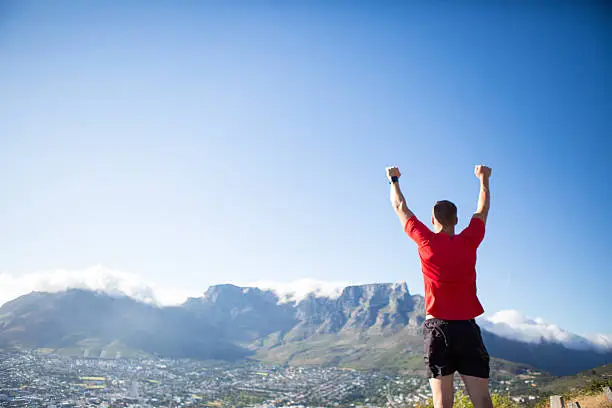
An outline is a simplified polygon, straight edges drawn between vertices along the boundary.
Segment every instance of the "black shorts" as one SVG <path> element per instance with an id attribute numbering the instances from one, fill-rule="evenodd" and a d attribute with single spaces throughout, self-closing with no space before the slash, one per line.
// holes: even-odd
<path id="1" fill-rule="evenodd" d="M 460 374 L 483 378 L 489 378 L 489 355 L 483 342 L 480 330 L 474 319 L 470 320 L 444 320 L 433 318 L 425 321 L 423 326 L 425 353 L 425 362 L 428 379 L 452 374 L 457 370 Z"/>

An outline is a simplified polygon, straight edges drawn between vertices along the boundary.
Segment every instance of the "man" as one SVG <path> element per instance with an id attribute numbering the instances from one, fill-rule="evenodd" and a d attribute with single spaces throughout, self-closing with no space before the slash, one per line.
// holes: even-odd
<path id="1" fill-rule="evenodd" d="M 484 237 L 490 202 L 489 181 L 491 169 L 483 165 L 477 165 L 474 172 L 480 181 L 478 208 L 466 229 L 456 235 L 457 207 L 448 200 L 435 202 L 432 213 L 433 232 L 420 221 L 408 208 L 399 184 L 400 172 L 397 167 L 387 167 L 387 176 L 391 185 L 391 201 L 405 232 L 416 242 L 421 262 L 425 288 L 426 318 L 423 328 L 425 345 L 425 357 L 426 369 L 433 395 L 434 407 L 439 408 L 452 408 L 454 396 L 453 379 L 455 370 L 460 373 L 475 408 L 493 408 L 488 388 L 489 366 L 489 356 L 482 340 L 480 330 L 474 318 L 484 312 L 476 293 L 476 273 L 475 269 L 477 249 Z"/>

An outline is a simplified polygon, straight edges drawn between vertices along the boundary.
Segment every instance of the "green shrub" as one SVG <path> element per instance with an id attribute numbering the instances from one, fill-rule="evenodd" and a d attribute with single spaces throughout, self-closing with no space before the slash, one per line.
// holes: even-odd
<path id="1" fill-rule="evenodd" d="M 474 407 L 469 397 L 469 396 L 464 394 L 463 391 L 459 390 L 455 395 L 455 401 L 453 405 L 453 407 L 460 408 L 474 408 Z"/>
<path id="2" fill-rule="evenodd" d="M 589 383 L 585 388 L 585 393 L 590 394 L 598 394 L 602 392 L 604 387 L 611 387 L 612 389 L 612 378 L 597 378 Z"/>
<path id="3" fill-rule="evenodd" d="M 520 405 L 511 400 L 509 396 L 505 396 L 497 394 L 492 394 L 492 398 L 493 404 L 495 408 L 519 408 Z M 455 395 L 455 399 L 454 403 L 453 408 L 474 408 L 469 396 L 464 394 L 460 389 Z M 434 408 L 433 402 L 429 399 L 425 404 L 421 404 L 416 407 L 420 408 Z"/>
<path id="4" fill-rule="evenodd" d="M 505 395 L 493 394 L 492 397 L 494 407 L 501 408 L 512 408 L 519 407 L 519 404 L 513 401 L 509 396 Z"/>

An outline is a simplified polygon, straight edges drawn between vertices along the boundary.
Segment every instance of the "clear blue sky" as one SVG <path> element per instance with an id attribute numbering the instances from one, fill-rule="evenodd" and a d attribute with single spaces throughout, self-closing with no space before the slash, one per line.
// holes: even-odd
<path id="1" fill-rule="evenodd" d="M 472 165 L 483 163 L 493 166 L 492 205 L 487 235 L 478 257 L 479 294 L 488 312 L 513 308 L 577 332 L 612 332 L 610 247 L 612 152 L 612 21 L 610 8 L 587 2 L 580 6 L 529 5 L 519 1 L 496 7 L 480 2 L 372 2 L 355 1 L 87 2 L 3 1 L 0 8 L 0 270 L 18 275 L 51 268 L 81 268 L 100 263 L 164 284 L 194 289 L 215 283 L 266 280 L 286 281 L 303 277 L 360 282 L 405 280 L 413 292 L 423 292 L 416 248 L 404 234 L 390 206 L 384 168 L 395 163 L 403 170 L 402 186 L 411 209 L 427 222 L 435 199 L 449 199 L 457 203 L 462 228 L 476 207 L 478 188 Z"/>

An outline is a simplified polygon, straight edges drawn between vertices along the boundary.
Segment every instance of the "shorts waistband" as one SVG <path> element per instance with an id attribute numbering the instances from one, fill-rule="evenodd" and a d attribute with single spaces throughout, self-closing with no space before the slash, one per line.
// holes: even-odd
<path id="1" fill-rule="evenodd" d="M 474 323 L 476 322 L 474 318 L 473 319 L 457 320 L 451 320 L 441 319 L 433 317 L 429 317 L 423 322 L 426 323 L 430 322 L 432 323 L 437 322 L 435 323 L 444 324 L 449 324 L 466 322 L 470 323 Z"/>

